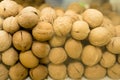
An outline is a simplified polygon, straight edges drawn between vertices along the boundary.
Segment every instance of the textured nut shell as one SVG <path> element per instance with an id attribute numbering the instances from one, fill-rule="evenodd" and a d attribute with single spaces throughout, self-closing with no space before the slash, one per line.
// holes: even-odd
<path id="1" fill-rule="evenodd" d="M 66 62 L 67 56 L 67 55 L 64 49 L 65 48 L 59 47 L 55 48 L 52 48 L 50 51 L 49 55 L 49 59 L 52 63 L 56 64 L 60 64 L 64 62 L 65 60 Z"/>
<path id="2" fill-rule="evenodd" d="M 120 25 L 118 25 L 115 27 L 116 35 L 118 37 L 120 37 Z"/>
<path id="3" fill-rule="evenodd" d="M 93 28 L 97 27 L 101 25 L 103 21 L 103 14 L 99 11 L 95 9 L 88 9 L 84 11 L 82 15 L 83 15 L 83 20 L 84 20 L 89 24 L 91 28 Z"/>
<path id="4" fill-rule="evenodd" d="M 33 36 L 36 40 L 41 41 L 45 41 L 49 40 L 53 37 L 54 33 L 53 28 L 51 24 L 47 22 L 39 22 L 37 26 L 33 28 L 32 33 Z"/>
<path id="5" fill-rule="evenodd" d="M 39 63 L 39 59 L 38 59 L 33 55 L 32 51 L 28 50 L 30 51 L 22 52 L 20 53 L 19 58 L 20 62 L 26 67 L 28 68 L 32 68 L 36 67 Z"/>
<path id="6" fill-rule="evenodd" d="M 8 78 L 8 72 L 9 72 L 7 68 L 2 64 L 0 64 L 0 80 L 7 80 Z"/>
<path id="7" fill-rule="evenodd" d="M 6 32 L 7 31 L 1 30 L 0 31 L 0 52 L 7 50 L 11 45 L 12 43 L 12 39 L 11 35 Z"/>
<path id="8" fill-rule="evenodd" d="M 18 10 L 19 10 L 18 4 L 14 1 L 9 0 L 5 0 L 1 2 L 0 5 L 0 16 L 4 17 L 5 18 L 10 16 L 14 16 L 18 14 Z"/>
<path id="9" fill-rule="evenodd" d="M 72 22 L 70 17 L 66 16 L 61 16 L 63 17 L 57 17 L 54 22 L 53 25 L 54 30 L 56 35 L 59 36 L 67 36 L 71 30 L 72 26 Z"/>
<path id="10" fill-rule="evenodd" d="M 20 30 L 21 31 L 17 31 L 17 32 L 13 34 L 13 43 L 14 47 L 18 50 L 25 51 L 25 50 L 29 50 L 32 44 L 32 38 L 31 34 L 26 31 Z"/>
<path id="11" fill-rule="evenodd" d="M 105 52 L 104 52 L 100 61 L 100 63 L 103 67 L 108 68 L 112 66 L 113 66 L 116 61 L 116 56 L 113 54 L 107 51 Z"/>
<path id="12" fill-rule="evenodd" d="M 11 33 L 12 34 L 17 31 L 18 31 L 20 27 L 19 27 L 16 17 L 11 16 L 11 17 L 6 18 L 3 23 L 3 29 L 7 32 Z"/>
<path id="13" fill-rule="evenodd" d="M 74 63 L 69 63 L 68 68 L 67 67 L 69 77 L 73 79 L 80 79 L 82 76 L 84 72 L 84 68 L 82 64 L 79 62 L 72 62 Z"/>
<path id="14" fill-rule="evenodd" d="M 109 51 L 115 54 L 120 54 L 120 37 L 115 37 L 111 38 L 111 39 L 109 43 L 108 43 L 106 47 L 108 51 Z"/>
<path id="15" fill-rule="evenodd" d="M 49 39 L 49 44 L 53 47 L 58 47 L 63 46 L 66 40 L 66 37 L 60 37 L 55 35 L 55 37 L 54 35 L 50 41 Z"/>
<path id="16" fill-rule="evenodd" d="M 4 29 L 3 28 L 3 21 L 4 21 L 0 16 L 0 30 Z"/>
<path id="17" fill-rule="evenodd" d="M 99 65 L 99 64 L 94 66 L 88 67 L 85 68 L 85 73 L 84 74 L 87 79 L 95 80 L 99 80 L 105 77 L 106 73 L 106 69 Z"/>
<path id="18" fill-rule="evenodd" d="M 98 63 L 100 60 L 102 56 L 102 52 L 100 48 L 99 47 L 91 46 L 93 45 L 88 45 L 84 47 L 81 57 L 82 62 L 86 65 L 88 66 L 92 66 Z"/>
<path id="19" fill-rule="evenodd" d="M 118 80 L 116 79 L 120 79 L 120 64 L 117 63 L 114 65 L 110 68 L 109 67 L 107 73 L 110 78 Z"/>
<path id="20" fill-rule="evenodd" d="M 42 58 L 38 61 L 43 64 L 49 64 L 50 61 L 48 56 L 44 58 Z"/>
<path id="21" fill-rule="evenodd" d="M 73 28 L 72 26 L 71 34 L 73 38 L 78 40 L 82 40 L 86 39 L 90 31 L 89 26 L 85 21 L 77 21 L 73 23 Z"/>
<path id="22" fill-rule="evenodd" d="M 75 40 L 71 38 L 70 39 L 69 38 L 65 44 L 65 49 L 69 57 L 75 59 L 79 58 L 81 54 L 82 50 L 82 45 L 80 41 Z"/>
<path id="23" fill-rule="evenodd" d="M 40 43 L 42 42 L 35 41 L 34 43 L 33 41 L 32 47 L 32 51 L 34 55 L 40 58 L 43 58 L 47 56 L 50 50 L 50 48 L 49 44 L 45 43 Z"/>
<path id="24" fill-rule="evenodd" d="M 64 80 L 67 74 L 66 67 L 64 64 L 60 64 L 56 65 L 51 63 L 51 64 L 48 65 L 48 70 L 49 74 L 53 79 L 60 80 Z M 59 75 L 58 76 L 58 74 L 59 74 Z"/>
<path id="25" fill-rule="evenodd" d="M 15 64 L 18 60 L 18 53 L 15 49 L 11 47 L 12 48 L 10 48 L 4 52 L 2 54 L 2 62 L 7 65 L 11 66 Z"/>
<path id="26" fill-rule="evenodd" d="M 27 77 L 28 73 L 28 69 L 24 67 L 24 66 L 19 63 L 15 64 L 14 66 L 10 67 L 9 71 L 9 75 L 12 80 L 23 80 Z"/>
<path id="27" fill-rule="evenodd" d="M 56 9 L 55 7 L 56 15 L 57 17 L 65 15 L 64 14 L 64 10 L 62 8 L 58 8 Z"/>
<path id="28" fill-rule="evenodd" d="M 89 39 L 90 43 L 96 46 L 104 46 L 104 45 L 108 44 L 111 38 L 111 34 L 110 33 L 106 28 L 102 27 L 99 27 L 92 29 L 89 35 Z"/>
<path id="29" fill-rule="evenodd" d="M 50 7 L 50 5 L 46 3 L 41 4 L 38 8 L 39 11 L 40 9 L 40 11 L 45 8 L 48 7 Z"/>
<path id="30" fill-rule="evenodd" d="M 47 77 L 48 73 L 47 67 L 43 65 L 38 65 L 38 66 L 32 69 L 30 69 L 30 73 L 29 71 L 30 77 L 34 80 L 43 80 Z"/>

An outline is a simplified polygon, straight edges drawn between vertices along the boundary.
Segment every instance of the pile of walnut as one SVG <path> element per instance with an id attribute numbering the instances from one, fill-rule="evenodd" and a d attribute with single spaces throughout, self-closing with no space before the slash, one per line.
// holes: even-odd
<path id="1" fill-rule="evenodd" d="M 23 80 L 29 76 L 33 80 L 43 80 L 49 76 L 55 80 L 64 80 L 67 76 L 74 80 L 80 79 L 84 76 L 88 79 L 92 79 L 97 80 L 105 77 L 106 75 L 113 79 L 120 79 L 120 25 L 113 25 L 112 21 L 107 17 L 103 16 L 101 12 L 95 9 L 84 9 L 83 7 L 76 3 L 69 5 L 66 11 L 60 8 L 53 8 L 46 4 L 42 4 L 42 5 L 36 8 L 31 6 L 23 7 L 15 2 L 9 0 L 5 0 L 0 3 L 0 80 L 5 80 L 9 77 L 12 80 Z"/>

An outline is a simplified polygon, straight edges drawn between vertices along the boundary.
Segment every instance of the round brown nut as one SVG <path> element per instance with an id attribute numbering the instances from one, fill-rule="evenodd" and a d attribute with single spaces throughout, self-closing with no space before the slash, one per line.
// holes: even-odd
<path id="1" fill-rule="evenodd" d="M 43 64 L 49 64 L 50 61 L 48 56 L 45 57 L 40 59 L 39 62 Z"/>
<path id="2" fill-rule="evenodd" d="M 2 53 L 2 62 L 7 65 L 11 66 L 15 64 L 18 60 L 18 53 L 15 49 L 11 47 L 12 48 L 10 48 Z"/>
<path id="3" fill-rule="evenodd" d="M 48 7 L 50 7 L 50 5 L 46 3 L 41 4 L 38 8 L 39 12 L 40 11 L 45 8 Z"/>
<path id="4" fill-rule="evenodd" d="M 115 27 L 116 35 L 118 37 L 120 37 L 120 25 L 118 25 Z"/>
<path id="5" fill-rule="evenodd" d="M 63 64 L 56 64 L 58 65 L 54 64 L 52 64 L 52 63 L 48 65 L 48 70 L 49 74 L 52 79 L 60 80 L 64 80 L 67 74 L 67 70 L 65 65 Z M 58 74 L 59 74 L 59 75 L 58 76 Z"/>
<path id="6" fill-rule="evenodd" d="M 64 49 L 65 48 L 59 47 L 55 48 L 52 48 L 50 51 L 49 55 L 49 59 L 52 63 L 56 64 L 60 64 L 64 62 L 65 60 L 66 62 L 67 56 L 67 55 Z"/>
<path id="7" fill-rule="evenodd" d="M 28 73 L 28 69 L 23 66 L 22 64 L 18 63 L 16 64 L 11 67 L 10 67 L 9 71 L 9 75 L 12 80 L 23 80 L 27 77 Z"/>
<path id="8" fill-rule="evenodd" d="M 12 43 L 12 39 L 11 35 L 6 32 L 7 31 L 1 30 L 0 31 L 0 52 L 7 50 L 11 45 Z"/>
<path id="9" fill-rule="evenodd" d="M 112 38 L 111 39 L 109 43 L 108 43 L 106 47 L 108 50 L 109 51 L 115 54 L 120 54 L 120 42 L 119 44 L 120 40 L 120 37 L 114 37 Z"/>
<path id="10" fill-rule="evenodd" d="M 4 29 L 3 28 L 3 21 L 4 21 L 0 16 L 0 30 Z"/>
<path id="11" fill-rule="evenodd" d="M 36 40 L 41 41 L 45 41 L 49 40 L 53 37 L 54 33 L 53 28 L 51 24 L 47 22 L 39 22 L 37 26 L 33 28 L 32 33 L 33 36 Z"/>
<path id="12" fill-rule="evenodd" d="M 106 69 L 101 66 L 98 64 L 97 65 L 89 67 L 87 66 L 85 69 L 85 73 L 84 74 L 87 79 L 95 80 L 99 80 L 105 77 L 106 75 Z"/>
<path id="13" fill-rule="evenodd" d="M 55 8 L 56 14 L 57 17 L 65 15 L 64 14 L 64 9 L 60 8 Z"/>
<path id="14" fill-rule="evenodd" d="M 100 48 L 99 47 L 91 46 L 93 45 L 88 45 L 84 47 L 81 57 L 81 59 L 83 63 L 84 64 L 88 66 L 92 66 L 98 63 L 100 60 L 102 56 L 102 52 Z"/>
<path id="15" fill-rule="evenodd" d="M 32 51 L 28 50 L 30 51 L 22 52 L 20 53 L 19 58 L 20 62 L 26 67 L 28 68 L 32 68 L 36 67 L 39 63 L 39 59 L 38 59 L 33 55 Z"/>
<path id="16" fill-rule="evenodd" d="M 84 68 L 82 64 L 79 62 L 72 62 L 74 63 L 69 63 L 68 67 L 67 71 L 68 69 L 68 74 L 70 78 L 75 79 L 80 79 L 82 76 L 84 72 Z"/>
<path id="17" fill-rule="evenodd" d="M 3 29 L 7 32 L 11 33 L 12 34 L 17 31 L 18 31 L 20 27 L 19 27 L 16 17 L 11 16 L 11 17 L 6 18 L 3 22 Z"/>
<path id="18" fill-rule="evenodd" d="M 107 73 L 109 77 L 115 80 L 120 79 L 120 64 L 119 63 L 115 63 L 115 65 L 111 66 L 113 67 L 108 68 Z"/>
<path id="19" fill-rule="evenodd" d="M 112 66 L 113 66 L 116 61 L 116 56 L 113 54 L 107 51 L 105 52 L 104 52 L 100 61 L 100 63 L 103 67 L 108 68 Z"/>
<path id="20" fill-rule="evenodd" d="M 32 45 L 32 50 L 33 54 L 39 58 L 43 58 L 47 56 L 50 50 L 50 48 L 49 44 L 45 43 L 37 42 L 39 41 L 34 41 Z"/>
<path id="21" fill-rule="evenodd" d="M 91 28 L 93 28 L 97 27 L 101 25 L 103 21 L 103 14 L 99 11 L 95 9 L 88 9 L 84 11 L 82 15 L 83 15 L 83 20 L 84 20 L 89 24 Z"/>
<path id="22" fill-rule="evenodd" d="M 86 39 L 90 31 L 89 26 L 85 21 L 77 21 L 73 23 L 73 26 L 71 32 L 72 37 L 77 40 L 82 40 Z"/>
<path id="23" fill-rule="evenodd" d="M 0 16 L 1 16 L 5 18 L 10 16 L 14 16 L 18 14 L 18 10 L 19 10 L 18 4 L 14 1 L 10 0 L 4 0 L 0 2 Z"/>
<path id="24" fill-rule="evenodd" d="M 50 46 L 54 47 L 58 47 L 63 46 L 66 40 L 66 37 L 62 37 L 58 36 L 54 35 L 56 36 L 53 36 L 51 40 L 49 40 L 49 42 Z"/>
<path id="25" fill-rule="evenodd" d="M 32 79 L 33 80 L 43 80 L 47 77 L 48 73 L 47 67 L 43 65 L 38 65 L 38 66 L 32 69 L 30 69 L 30 73 L 29 71 L 30 76 Z"/>
<path id="26" fill-rule="evenodd" d="M 0 80 L 7 80 L 8 78 L 8 74 L 9 72 L 7 68 L 2 64 L 0 64 Z"/>
<path id="27" fill-rule="evenodd" d="M 30 33 L 26 31 L 22 30 L 18 31 L 17 32 L 13 34 L 13 43 L 14 47 L 18 50 L 25 51 L 25 50 L 29 50 L 32 44 L 32 37 Z"/>
<path id="28" fill-rule="evenodd" d="M 42 9 L 40 13 L 40 21 L 45 21 L 51 23 L 53 23 L 57 16 L 56 17 L 56 13 L 54 9 L 50 7 L 46 7 Z"/>
<path id="29" fill-rule="evenodd" d="M 53 25 L 54 30 L 56 35 L 59 36 L 67 36 L 71 30 L 72 26 L 72 21 L 70 17 L 66 16 L 60 16 L 62 17 L 57 17 L 54 22 Z"/>
<path id="30" fill-rule="evenodd" d="M 90 43 L 96 46 L 104 46 L 104 45 L 108 44 L 111 38 L 111 34 L 110 33 L 106 28 L 102 27 L 99 27 L 92 29 L 89 35 L 89 39 Z"/>
<path id="31" fill-rule="evenodd" d="M 71 38 L 70 39 L 69 38 L 65 44 L 65 49 L 69 57 L 75 59 L 79 58 L 81 55 L 82 49 L 82 45 L 80 41 L 75 40 Z"/>

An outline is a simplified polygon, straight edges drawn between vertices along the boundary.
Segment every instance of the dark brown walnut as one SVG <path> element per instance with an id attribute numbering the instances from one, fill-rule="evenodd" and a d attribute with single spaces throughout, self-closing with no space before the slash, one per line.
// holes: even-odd
<path id="1" fill-rule="evenodd" d="M 43 65 L 38 65 L 38 66 L 32 69 L 30 69 L 29 74 L 32 80 L 43 80 L 47 77 L 48 73 L 47 67 Z"/>
<path id="2" fill-rule="evenodd" d="M 120 54 L 120 37 L 115 37 L 111 38 L 110 42 L 106 45 L 107 50 L 115 54 Z"/>
<path id="3" fill-rule="evenodd" d="M 118 26 L 115 26 L 116 36 L 119 37 L 120 37 L 120 25 L 116 25 Z"/>
<path id="4" fill-rule="evenodd" d="M 53 25 L 54 30 L 56 35 L 59 36 L 67 36 L 71 30 L 72 26 L 72 21 L 70 17 L 66 16 L 59 16 L 61 17 L 57 17 L 54 22 Z"/>
<path id="5" fill-rule="evenodd" d="M 3 31 L 4 29 L 7 33 L 8 32 L 12 34 L 17 31 L 18 31 L 20 27 L 19 27 L 16 17 L 10 16 L 12 17 L 7 17 L 3 22 Z"/>
<path id="6" fill-rule="evenodd" d="M 52 63 L 56 64 L 60 64 L 66 61 L 67 57 L 67 55 L 64 49 L 65 48 L 59 47 L 55 47 L 57 48 L 52 48 L 50 51 L 49 55 L 49 59 Z"/>
<path id="7" fill-rule="evenodd" d="M 17 31 L 17 32 L 13 34 L 13 44 L 16 49 L 21 51 L 25 51 L 30 49 L 32 44 L 32 37 L 30 33 L 26 31 L 22 30 L 21 30 Z"/>
<path id="8" fill-rule="evenodd" d="M 54 35 L 54 31 L 52 25 L 50 23 L 46 22 L 39 22 L 36 27 L 33 28 L 32 33 L 33 36 L 36 40 L 41 41 L 46 41 L 50 40 L 53 36 Z"/>
<path id="9" fill-rule="evenodd" d="M 106 51 L 107 52 L 104 52 L 100 61 L 100 63 L 103 67 L 108 68 L 109 68 L 114 65 L 114 64 L 116 61 L 116 56 L 110 52 Z"/>
<path id="10" fill-rule="evenodd" d="M 47 56 L 45 57 L 40 59 L 39 62 L 42 64 L 49 64 L 50 62 L 49 57 Z"/>
<path id="11" fill-rule="evenodd" d="M 101 25 L 103 21 L 103 14 L 99 11 L 95 9 L 88 9 L 84 11 L 82 15 L 83 16 L 83 20 L 84 20 L 89 24 L 91 28 L 93 28 L 97 27 Z"/>
<path id="12" fill-rule="evenodd" d="M 57 16 L 55 10 L 53 8 L 49 7 L 46 7 L 42 9 L 40 13 L 40 21 L 45 21 L 51 23 L 52 25 Z"/>
<path id="13" fill-rule="evenodd" d="M 51 78 L 57 80 L 64 80 L 66 78 L 67 72 L 66 66 L 63 64 L 56 64 L 58 65 L 50 63 L 48 66 L 48 71 Z"/>
<path id="14" fill-rule="evenodd" d="M 73 79 L 80 79 L 82 76 L 84 72 L 84 68 L 82 64 L 79 62 L 72 62 L 71 64 L 70 62 L 67 69 L 69 77 Z"/>
<path id="15" fill-rule="evenodd" d="M 3 20 L 4 22 L 3 18 L 0 17 L 0 30 L 4 29 L 3 28 Z"/>
<path id="16" fill-rule="evenodd" d="M 66 52 L 70 58 L 76 59 L 80 57 L 81 56 L 82 48 L 82 43 L 79 41 L 75 40 L 71 38 L 67 40 L 65 44 L 65 48 Z"/>
<path id="17" fill-rule="evenodd" d="M 98 27 L 93 29 L 92 29 L 89 35 L 89 41 L 92 45 L 99 46 L 103 46 L 107 45 L 110 41 L 111 37 L 111 34 L 106 28 L 102 27 Z"/>
<path id="18" fill-rule="evenodd" d="M 23 66 L 22 64 L 18 63 L 10 67 L 9 72 L 10 79 L 15 80 L 25 80 L 26 76 L 27 78 L 28 73 L 28 69 Z"/>
<path id="19" fill-rule="evenodd" d="M 0 52 L 7 50 L 11 45 L 12 43 L 12 38 L 10 34 L 3 30 L 0 30 Z"/>
<path id="20" fill-rule="evenodd" d="M 119 63 L 115 63 L 112 67 L 108 68 L 107 73 L 110 78 L 116 80 L 120 79 L 120 64 Z"/>
<path id="21" fill-rule="evenodd" d="M 19 56 L 19 59 L 22 64 L 27 68 L 32 68 L 36 67 L 39 63 L 39 59 L 35 56 L 33 54 L 31 50 L 28 51 L 22 52 L 21 52 Z"/>
<path id="22" fill-rule="evenodd" d="M 49 43 L 51 47 L 59 47 L 64 45 L 66 40 L 66 37 L 62 37 L 54 35 L 52 38 L 52 39 L 49 40 Z"/>
<path id="23" fill-rule="evenodd" d="M 94 80 L 100 80 L 106 76 L 106 69 L 101 66 L 98 64 L 90 67 L 87 66 L 85 69 L 84 75 L 87 79 Z"/>
<path id="24" fill-rule="evenodd" d="M 17 3 L 15 1 L 9 0 L 4 0 L 0 2 L 0 16 L 1 16 L 5 18 L 10 16 L 14 16 L 18 14 L 19 7 Z"/>
<path id="25" fill-rule="evenodd" d="M 98 47 L 96 47 L 92 45 L 89 45 L 85 46 L 82 52 L 81 59 L 83 63 L 84 64 L 88 66 L 93 66 L 97 64 L 100 60 L 102 56 L 102 52 L 100 48 Z"/>
<path id="26" fill-rule="evenodd" d="M 2 62 L 7 65 L 10 66 L 14 65 L 18 60 L 18 52 L 12 47 L 2 53 Z"/>
<path id="27" fill-rule="evenodd" d="M 8 78 L 8 72 L 9 72 L 7 68 L 2 64 L 0 64 L 0 80 L 7 80 Z"/>
<path id="28" fill-rule="evenodd" d="M 49 44 L 47 43 L 43 43 L 36 41 L 34 41 L 32 45 L 32 50 L 33 54 L 39 58 L 43 58 L 47 56 L 49 54 L 50 48 Z"/>
<path id="29" fill-rule="evenodd" d="M 87 38 L 90 31 L 89 26 L 85 21 L 75 21 L 73 24 L 71 32 L 72 37 L 77 40 L 83 40 Z"/>

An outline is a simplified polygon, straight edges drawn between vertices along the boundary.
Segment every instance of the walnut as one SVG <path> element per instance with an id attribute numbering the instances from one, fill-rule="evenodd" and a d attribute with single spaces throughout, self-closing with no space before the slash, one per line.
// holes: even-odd
<path id="1" fill-rule="evenodd" d="M 8 78 L 8 72 L 9 72 L 7 68 L 2 64 L 0 64 L 0 80 L 7 80 Z"/>

